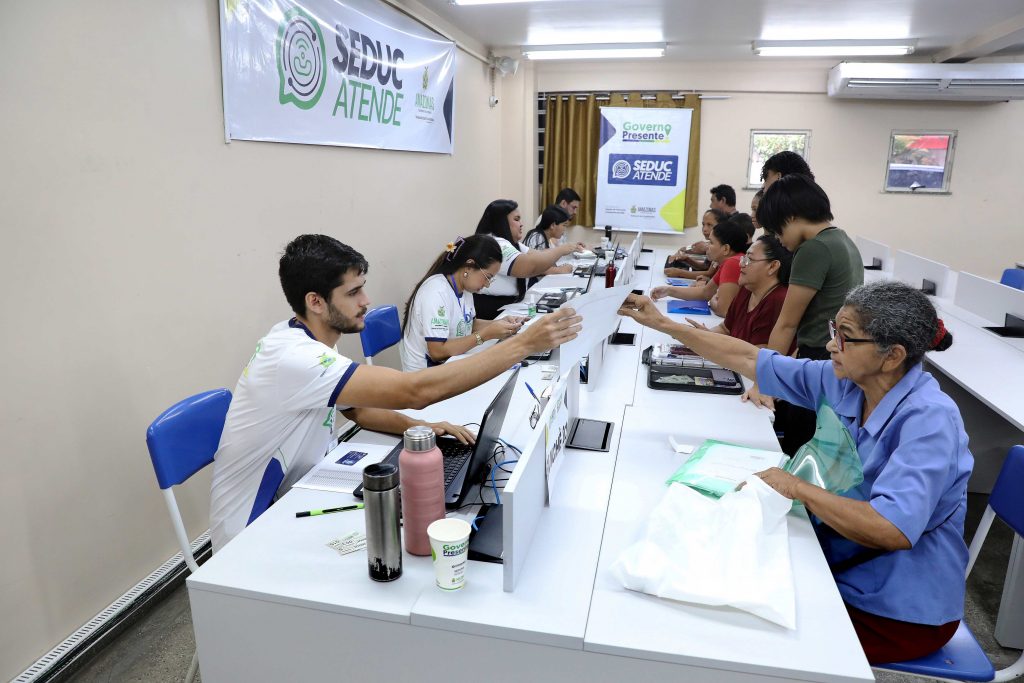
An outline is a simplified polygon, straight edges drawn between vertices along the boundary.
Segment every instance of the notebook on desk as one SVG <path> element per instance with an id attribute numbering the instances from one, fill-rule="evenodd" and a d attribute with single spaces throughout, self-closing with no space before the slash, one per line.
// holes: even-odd
<path id="1" fill-rule="evenodd" d="M 668 302 L 667 313 L 684 314 L 710 315 L 711 311 L 708 302 L 704 301 L 675 300 Z"/>
<path id="2" fill-rule="evenodd" d="M 510 401 L 515 388 L 519 371 L 518 367 L 511 375 L 484 412 L 480 420 L 480 428 L 474 445 L 463 444 L 453 437 L 438 437 L 437 444 L 443 455 L 445 493 L 445 505 L 450 509 L 462 506 L 473 485 L 482 481 L 498 441 Z M 399 457 L 403 444 L 401 439 L 383 461 L 399 468 Z M 361 485 L 352 493 L 356 498 L 363 498 Z"/>

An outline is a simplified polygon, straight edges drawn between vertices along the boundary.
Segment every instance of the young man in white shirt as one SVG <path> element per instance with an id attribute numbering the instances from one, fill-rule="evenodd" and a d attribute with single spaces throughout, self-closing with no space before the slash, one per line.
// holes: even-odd
<path id="1" fill-rule="evenodd" d="M 485 383 L 531 353 L 551 348 L 577 336 L 580 318 L 571 311 L 549 314 L 516 337 L 464 360 L 413 373 L 405 373 L 385 367 L 360 365 L 338 353 L 335 346 L 341 334 L 360 332 L 370 302 L 364 290 L 368 265 L 362 255 L 334 238 L 321 235 L 302 235 L 287 245 L 278 270 L 282 287 L 295 316 L 274 326 L 258 343 L 236 386 L 215 460 L 211 497 L 211 529 L 214 551 L 218 551 L 324 456 L 332 443 L 335 409 L 366 429 L 399 434 L 411 425 L 426 424 L 397 413 L 394 409 L 421 408 Z M 449 433 L 464 441 L 472 440 L 471 432 L 443 421 L 431 424 L 437 434 Z"/>

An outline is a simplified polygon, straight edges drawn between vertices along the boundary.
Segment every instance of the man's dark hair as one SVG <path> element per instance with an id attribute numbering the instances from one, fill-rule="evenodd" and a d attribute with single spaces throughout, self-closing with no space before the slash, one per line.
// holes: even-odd
<path id="1" fill-rule="evenodd" d="M 306 314 L 305 295 L 310 292 L 314 292 L 329 301 L 331 291 L 341 283 L 348 272 L 355 271 L 359 276 L 368 272 L 368 263 L 362 255 L 351 247 L 332 237 L 324 235 L 306 234 L 296 238 L 287 245 L 279 261 L 279 276 L 282 288 L 289 305 L 296 314 L 302 316 Z"/>
<path id="2" fill-rule="evenodd" d="M 735 224 L 742 228 L 745 232 L 749 241 L 752 240 L 756 228 L 754 226 L 750 215 L 746 213 L 738 212 L 728 217 L 727 221 Z"/>
<path id="3" fill-rule="evenodd" d="M 802 219 L 812 223 L 830 222 L 833 218 L 831 211 L 829 198 L 822 188 L 810 177 L 802 174 L 793 174 L 784 176 L 769 186 L 759 204 L 756 215 L 759 223 L 767 234 L 780 235 L 785 224 L 794 219 Z"/>
<path id="4" fill-rule="evenodd" d="M 710 192 L 715 198 L 725 201 L 726 205 L 733 207 L 736 205 L 736 195 L 735 190 L 730 186 L 723 183 L 712 188 Z"/>
<path id="5" fill-rule="evenodd" d="M 564 201 L 568 203 L 575 201 L 581 201 L 581 198 L 575 190 L 567 186 L 559 191 L 555 199 L 554 204 L 558 204 Z"/>
<path id="6" fill-rule="evenodd" d="M 767 159 L 763 164 L 760 177 L 763 182 L 769 171 L 777 172 L 783 177 L 793 174 L 800 174 L 808 176 L 813 181 L 814 176 L 804 158 L 795 152 L 789 151 L 783 151 L 775 154 Z"/>

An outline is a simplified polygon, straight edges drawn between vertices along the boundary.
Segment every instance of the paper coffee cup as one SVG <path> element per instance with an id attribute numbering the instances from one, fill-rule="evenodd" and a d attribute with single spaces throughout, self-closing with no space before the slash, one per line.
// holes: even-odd
<path id="1" fill-rule="evenodd" d="M 437 520 L 430 524 L 427 529 L 431 547 L 431 552 L 437 585 L 444 590 L 456 590 L 462 588 L 465 582 L 465 573 L 468 556 L 468 547 L 471 528 L 470 524 L 460 519 L 451 518 Z"/>

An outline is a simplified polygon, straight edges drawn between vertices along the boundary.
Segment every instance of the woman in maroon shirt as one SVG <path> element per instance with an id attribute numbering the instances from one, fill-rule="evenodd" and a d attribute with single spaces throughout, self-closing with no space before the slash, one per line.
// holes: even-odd
<path id="1" fill-rule="evenodd" d="M 765 347 L 781 311 L 786 294 L 792 256 L 774 236 L 763 236 L 754 242 L 748 251 L 740 260 L 739 291 L 731 303 L 724 321 L 711 330 L 735 337 L 757 346 Z M 691 324 L 700 327 L 704 326 L 691 320 Z"/>

